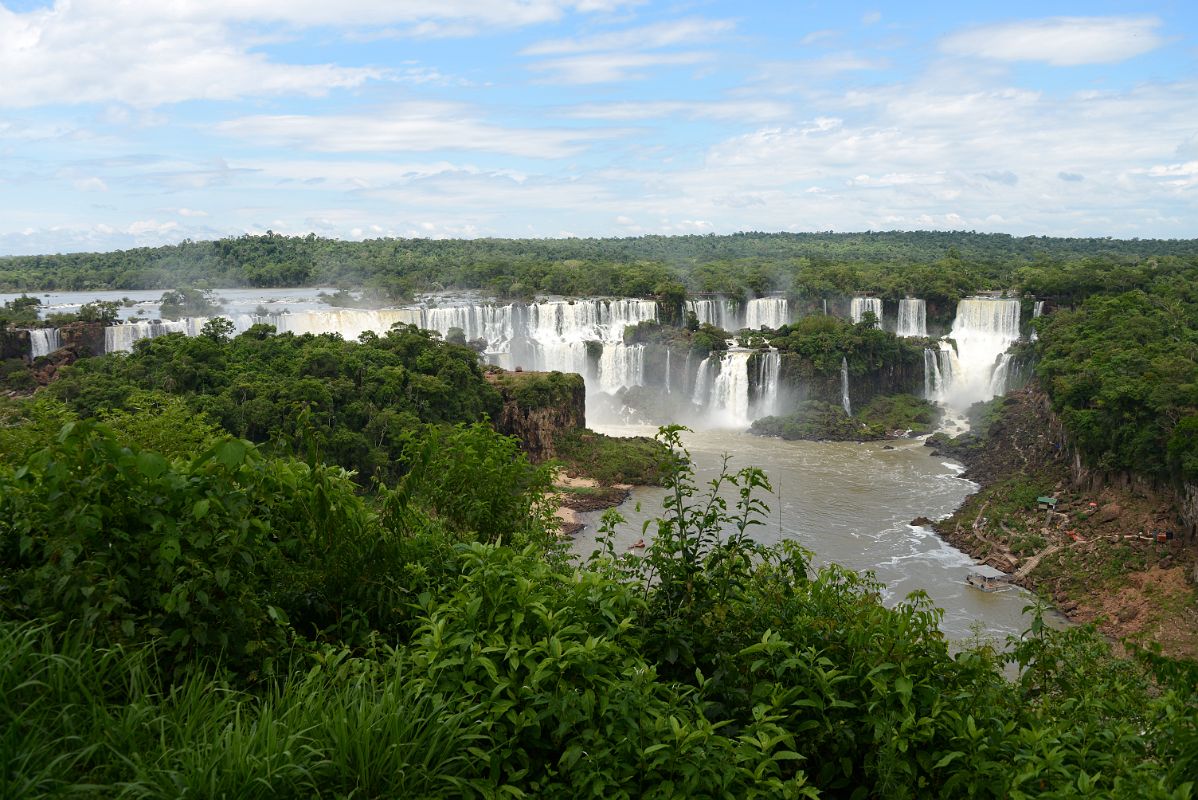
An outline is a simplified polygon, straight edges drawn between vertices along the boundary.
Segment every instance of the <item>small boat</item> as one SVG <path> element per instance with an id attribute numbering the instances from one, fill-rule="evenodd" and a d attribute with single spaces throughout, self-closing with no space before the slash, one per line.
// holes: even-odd
<path id="1" fill-rule="evenodd" d="M 1004 575 L 999 576 L 989 575 L 985 575 L 975 572 L 968 575 L 965 579 L 966 583 L 982 591 L 989 592 L 993 592 L 1004 591 L 1011 588 L 1011 584 L 1008 581 L 1008 576 Z"/>
<path id="2" fill-rule="evenodd" d="M 642 549 L 646 547 L 646 544 L 643 538 L 638 540 L 629 546 L 629 549 Z"/>

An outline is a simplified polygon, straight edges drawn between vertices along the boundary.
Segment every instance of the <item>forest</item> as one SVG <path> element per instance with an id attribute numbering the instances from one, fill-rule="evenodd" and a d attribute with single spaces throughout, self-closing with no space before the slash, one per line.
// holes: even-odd
<path id="1" fill-rule="evenodd" d="M 1131 274 L 1145 261 L 1193 263 L 1198 254 L 1198 240 L 1023 237 L 965 232 L 751 233 L 722 236 L 647 236 L 617 239 L 486 239 L 464 240 L 381 239 L 358 242 L 267 234 L 106 253 L 0 257 L 0 291 L 138 289 L 323 286 L 364 287 L 383 299 L 399 300 L 418 292 L 477 287 L 502 297 L 527 297 L 534 294 L 651 296 L 676 281 L 692 292 L 713 292 L 739 297 L 783 290 L 810 299 L 851 292 L 870 292 L 893 299 L 909 293 L 932 301 L 957 298 L 976 289 L 1004 287 L 1041 277 L 1035 288 L 1044 296 L 1062 296 L 1079 281 L 1093 287 L 1102 286 L 1091 267 Z M 1043 282 L 1044 271 L 1064 278 L 1059 287 Z"/>
<path id="2" fill-rule="evenodd" d="M 257 327 L 236 338 L 215 318 L 197 338 L 174 334 L 136 343 L 133 353 L 78 359 L 42 391 L 0 405 L 0 796 L 231 797 L 1062 797 L 1193 798 L 1198 767 L 1198 665 L 1138 649 L 1119 659 L 1090 627 L 1054 630 L 1034 608 L 1028 630 L 1007 642 L 948 643 L 938 628 L 939 611 L 919 592 L 889 607 L 872 578 L 824 565 L 793 544 L 761 545 L 751 537 L 770 491 L 769 477 L 752 467 L 718 477 L 731 502 L 696 481 L 676 428 L 661 429 L 658 466 L 668 493 L 643 555 L 604 546 L 579 563 L 558 540 L 550 493 L 552 464 L 535 464 L 490 425 L 502 401 L 471 349 L 405 325 L 355 342 Z M 510 296 L 552 291 L 656 296 L 675 308 L 679 290 L 742 296 L 781 289 L 799 301 L 866 293 L 950 299 L 981 289 L 1007 289 L 1052 303 L 1025 355 L 1084 458 L 1107 471 L 1132 470 L 1173 486 L 1198 480 L 1198 243 L 1020 239 L 974 234 L 748 234 L 670 239 L 348 243 L 266 236 L 111 254 L 2 259 L 0 283 L 15 289 L 320 284 L 377 287 L 395 296 L 439 286 L 474 286 Z M 891 334 L 814 316 L 762 336 L 813 370 L 834 372 L 841 362 L 914 358 Z M 724 346 L 718 329 L 685 333 L 700 349 Z M 645 326 L 629 339 L 676 334 Z"/>

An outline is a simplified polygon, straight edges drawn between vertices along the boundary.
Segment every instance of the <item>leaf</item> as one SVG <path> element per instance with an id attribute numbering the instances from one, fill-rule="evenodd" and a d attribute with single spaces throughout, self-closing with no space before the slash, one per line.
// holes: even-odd
<path id="1" fill-rule="evenodd" d="M 215 449 L 215 459 L 221 464 L 231 469 L 239 465 L 244 461 L 246 454 L 246 449 L 245 445 L 242 441 L 234 439 L 229 439 L 217 445 Z"/>
<path id="2" fill-rule="evenodd" d="M 179 556 L 181 552 L 181 548 L 178 539 L 171 537 L 166 537 L 161 542 L 158 549 L 158 556 L 160 560 L 168 564 L 173 564 Z"/>
<path id="3" fill-rule="evenodd" d="M 169 465 L 167 461 L 159 454 L 151 451 L 143 451 L 137 454 L 136 463 L 137 467 L 140 472 L 147 477 L 153 479 L 161 475 L 168 469 Z"/>
<path id="4" fill-rule="evenodd" d="M 208 514 L 210 506 L 210 501 L 206 498 L 196 502 L 193 507 L 192 512 L 193 517 L 198 520 L 203 518 Z"/>

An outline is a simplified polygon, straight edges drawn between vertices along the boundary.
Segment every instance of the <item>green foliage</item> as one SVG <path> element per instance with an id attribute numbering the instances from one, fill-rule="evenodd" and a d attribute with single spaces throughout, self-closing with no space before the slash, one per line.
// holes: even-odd
<path id="1" fill-rule="evenodd" d="M 203 415 L 193 411 L 182 398 L 159 392 L 133 390 L 126 400 L 123 409 L 103 409 L 98 416 L 123 444 L 159 453 L 168 459 L 187 458 L 208 449 L 225 436 L 220 428 Z"/>
<path id="2" fill-rule="evenodd" d="M 171 291 L 165 292 L 160 299 L 160 312 L 163 318 L 173 320 L 185 316 L 210 316 L 220 311 L 221 307 L 216 300 L 212 290 L 191 288 L 181 288 Z"/>
<path id="3" fill-rule="evenodd" d="M 676 428 L 662 429 L 661 445 L 677 450 L 666 479 L 667 497 L 645 556 L 617 554 L 610 544 L 580 567 L 553 557 L 541 542 L 516 548 L 467 540 L 472 504 L 453 505 L 451 482 L 436 483 L 441 451 L 460 450 L 484 493 L 505 491 L 511 444 L 478 425 L 449 429 L 429 447 L 430 471 L 384 496 L 381 519 L 368 512 L 341 471 L 263 457 L 248 443 L 226 438 L 188 462 L 125 446 L 101 426 L 76 422 L 23 466 L 0 473 L 0 796 L 36 797 L 66 795 L 297 797 L 325 796 L 604 797 L 1048 797 L 1190 798 L 1198 728 L 1192 669 L 1146 655 L 1137 663 L 1116 661 L 1091 628 L 1051 631 L 1038 614 L 1006 658 L 983 645 L 952 654 L 938 628 L 940 614 L 919 592 L 888 609 L 876 581 L 833 566 L 812 572 L 809 554 L 788 542 L 769 548 L 751 537 L 767 510 L 757 493 L 770 485 L 754 467 L 697 486 Z M 47 404 L 28 416 L 35 427 L 63 411 Z M 415 496 L 452 504 L 429 517 Z M 1011 683 L 1001 671 L 1007 659 L 1019 674 Z"/>
<path id="4" fill-rule="evenodd" d="M 490 373 L 495 385 L 508 389 L 510 396 L 522 409 L 559 409 L 568 408 L 576 404 L 585 393 L 585 382 L 581 375 L 556 371 L 548 372 L 527 372 L 498 371 Z"/>
<path id="5" fill-rule="evenodd" d="M 833 316 L 816 315 L 804 317 L 779 329 L 770 339 L 770 345 L 782 351 L 791 365 L 789 369 L 799 377 L 839 375 L 843 359 L 848 364 L 850 375 L 858 376 L 885 368 L 919 367 L 922 372 L 923 346 L 880 329 L 864 320 L 857 325 Z"/>
<path id="6" fill-rule="evenodd" d="M 483 378 L 474 351 L 444 343 L 431 334 L 408 325 L 360 342 L 346 342 L 334 335 L 275 335 L 270 326 L 255 326 L 243 335 L 226 341 L 227 330 L 209 329 L 200 338 L 171 335 L 138 342 L 133 353 L 80 360 L 48 389 L 84 417 L 130 408 L 130 399 L 141 389 L 180 397 L 194 413 L 205 415 L 233 435 L 259 443 L 271 454 L 299 453 L 313 461 L 333 462 L 356 472 L 363 483 L 374 477 L 392 482 L 404 472 L 401 451 L 423 424 L 470 422 L 499 415 L 499 394 Z"/>
<path id="7" fill-rule="evenodd" d="M 48 448 L 34 452 L 22 466 L 0 472 L 0 557 L 3 591 L 0 600 L 4 616 L 47 621 L 61 630 L 77 621 L 104 643 L 155 642 L 172 668 L 185 669 L 200 661 L 220 659 L 251 671 L 270 670 L 290 639 L 287 610 L 298 608 L 304 592 L 327 590 L 353 565 L 340 562 L 345 547 L 360 536 L 367 516 L 344 471 L 262 458 L 249 443 L 226 438 L 188 461 L 170 462 L 156 452 L 123 445 L 110 430 L 90 422 L 68 423 Z"/>
<path id="8" fill-rule="evenodd" d="M 669 469 L 670 451 L 658 442 L 646 437 L 613 437 L 587 430 L 558 431 L 554 439 L 557 460 L 568 472 L 588 476 L 603 485 L 620 484 L 645 485 L 658 485 Z"/>
<path id="9" fill-rule="evenodd" d="M 511 542 L 544 541 L 553 529 L 553 508 L 547 497 L 551 487 L 550 467 L 530 465 L 514 438 L 500 435 L 483 422 L 446 428 L 429 428 L 420 439 L 410 441 L 403 454 L 408 471 L 396 488 L 391 500 L 400 510 L 414 502 L 433 515 L 450 530 L 487 543 L 505 539 Z"/>
<path id="10" fill-rule="evenodd" d="M 1193 278 L 1159 282 L 1152 294 L 1138 290 L 1117 295 L 1089 297 L 1076 311 L 1056 311 L 1041 327 L 1041 358 L 1037 371 L 1074 442 L 1090 464 L 1107 471 L 1130 471 L 1158 478 L 1192 480 L 1198 460 L 1198 438 L 1193 435 L 1194 425 L 1191 421 L 1198 409 L 1198 292 Z"/>
<path id="11" fill-rule="evenodd" d="M 847 415 L 841 406 L 817 401 L 800 402 L 793 414 L 760 418 L 753 423 L 749 431 L 759 435 L 778 436 L 785 439 L 866 441 L 891 437 L 895 432 L 919 435 L 929 433 L 939 413 L 934 404 L 912 395 L 878 395 L 852 416 Z"/>
<path id="12" fill-rule="evenodd" d="M 39 298 L 23 294 L 21 296 L 6 302 L 0 309 L 0 328 L 10 325 L 17 326 L 26 326 L 35 325 L 38 320 L 41 303 Z"/>
<path id="13" fill-rule="evenodd" d="M 363 659 L 333 648 L 315 652 L 310 660 L 289 665 L 277 684 L 257 694 L 234 690 L 218 678 L 193 672 L 175 685 L 162 685 L 148 651 L 109 647 L 75 627 L 63 634 L 45 626 L 0 622 L 0 785 L 0 797 L 29 799 L 73 795 L 168 798 L 183 796 L 276 799 L 324 796 L 405 797 L 486 797 L 486 782 L 471 779 L 478 757 L 467 750 L 481 743 L 470 708 L 452 709 L 444 697 L 427 693 L 409 679 L 412 668 L 404 654 L 391 651 Z"/>
<path id="14" fill-rule="evenodd" d="M 29 399 L 0 398 L 0 465 L 11 465 L 23 462 L 30 454 L 50 445 L 64 425 L 77 419 L 71 409 L 63 403 L 49 398 L 42 393 Z"/>

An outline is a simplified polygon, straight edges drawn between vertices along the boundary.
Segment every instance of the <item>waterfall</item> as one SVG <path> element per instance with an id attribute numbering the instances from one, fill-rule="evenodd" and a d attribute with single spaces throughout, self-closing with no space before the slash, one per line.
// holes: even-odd
<path id="1" fill-rule="evenodd" d="M 666 352 L 665 377 L 665 391 L 667 394 L 671 394 L 671 352 L 669 347 L 667 345 Z"/>
<path id="2" fill-rule="evenodd" d="M 751 407 L 751 415 L 753 419 L 765 416 L 776 415 L 779 410 L 778 397 L 779 393 L 781 358 L 779 351 L 771 349 L 757 354 L 757 371 L 755 393 Z"/>
<path id="3" fill-rule="evenodd" d="M 1000 357 L 1019 337 L 1020 301 L 1004 299 L 971 298 L 960 301 L 950 337 L 956 342 L 956 362 L 951 380 L 946 380 L 945 402 L 961 410 L 975 402 L 987 400 L 995 395 L 994 382 L 996 367 L 1003 368 Z M 1005 371 L 1002 379 L 1005 385 Z"/>
<path id="4" fill-rule="evenodd" d="M 1042 316 L 1045 301 L 1041 300 L 1034 301 L 1032 319 L 1038 318 Z M 1033 329 L 1030 335 L 1030 341 L 1037 341 L 1039 337 L 1037 332 Z"/>
<path id="5" fill-rule="evenodd" d="M 697 320 L 702 324 L 710 324 L 727 331 L 736 331 L 742 327 L 740 323 L 737 304 L 732 300 L 724 298 L 687 300 L 688 309 L 695 313 Z"/>
<path id="6" fill-rule="evenodd" d="M 1011 353 L 1002 353 L 999 357 L 998 361 L 994 368 L 989 385 L 989 391 L 991 396 L 996 396 L 1005 394 L 1007 390 L 1010 363 L 1012 359 Z"/>
<path id="7" fill-rule="evenodd" d="M 598 379 L 599 389 L 604 392 L 613 394 L 623 388 L 644 385 L 644 372 L 643 357 L 645 346 L 641 344 L 634 345 L 610 344 L 604 346 L 599 362 Z"/>
<path id="8" fill-rule="evenodd" d="M 827 316 L 827 298 L 823 299 L 823 316 Z"/>
<path id="9" fill-rule="evenodd" d="M 61 348 L 60 334 L 58 328 L 38 328 L 29 330 L 29 334 L 31 353 L 31 359 L 46 356 Z"/>
<path id="10" fill-rule="evenodd" d="M 942 342 L 938 349 L 926 348 L 924 352 L 924 393 L 925 399 L 935 402 L 944 402 L 946 389 L 951 382 L 954 373 L 953 364 L 955 357 L 955 352 L 948 343 Z"/>
<path id="11" fill-rule="evenodd" d="M 182 333 L 189 336 L 197 336 L 208 318 L 198 317 L 172 321 L 163 321 L 159 320 L 138 322 L 129 322 L 105 327 L 105 352 L 132 352 L 134 342 L 142 339 L 153 338 L 170 333 Z"/>
<path id="12" fill-rule="evenodd" d="M 882 302 L 880 298 L 856 297 L 851 300 L 850 313 L 853 324 L 860 323 L 863 317 L 866 312 L 873 312 L 877 319 L 876 327 L 881 327 L 883 316 Z"/>
<path id="13" fill-rule="evenodd" d="M 776 329 L 790 322 L 789 303 L 785 297 L 768 297 L 750 300 L 746 305 L 744 327 L 753 330 L 757 330 L 763 327 Z"/>
<path id="14" fill-rule="evenodd" d="M 714 379 L 713 372 L 719 370 L 719 362 L 709 355 L 699 364 L 692 395 L 692 402 L 697 406 L 703 407 L 707 405 Z"/>
<path id="15" fill-rule="evenodd" d="M 926 337 L 926 304 L 925 300 L 907 297 L 899 301 L 896 335 L 902 337 Z"/>
<path id="16" fill-rule="evenodd" d="M 255 324 L 272 324 L 280 333 L 307 334 L 335 333 L 350 341 L 369 331 L 383 337 L 395 324 L 411 324 L 448 336 L 451 330 L 459 328 L 467 341 L 484 341 L 484 358 L 501 366 L 580 373 L 587 379 L 590 391 L 616 392 L 622 388 L 644 384 L 644 345 L 625 345 L 623 339 L 625 327 L 657 318 L 657 305 L 653 300 L 627 299 L 549 300 L 528 305 L 480 303 L 427 307 L 418 305 L 389 309 L 325 309 L 266 314 L 230 314 L 236 332 L 243 332 Z M 171 322 L 154 321 L 118 324 L 105 329 L 106 352 L 131 351 L 136 340 L 177 332 L 197 336 L 208 318 L 197 317 Z"/>
<path id="17" fill-rule="evenodd" d="M 924 399 L 935 402 L 941 401 L 943 397 L 944 383 L 943 376 L 939 364 L 939 350 L 924 348 Z"/>
<path id="18" fill-rule="evenodd" d="M 841 375 L 842 393 L 842 406 L 846 414 L 851 416 L 852 412 L 849 394 L 849 383 L 847 361 L 846 357 L 842 357 Z"/>
<path id="19" fill-rule="evenodd" d="M 707 404 L 707 416 L 716 427 L 730 428 L 743 428 L 750 425 L 748 361 L 753 352 L 745 350 L 725 352 L 721 360 L 719 372 L 712 383 L 710 398 Z"/>

